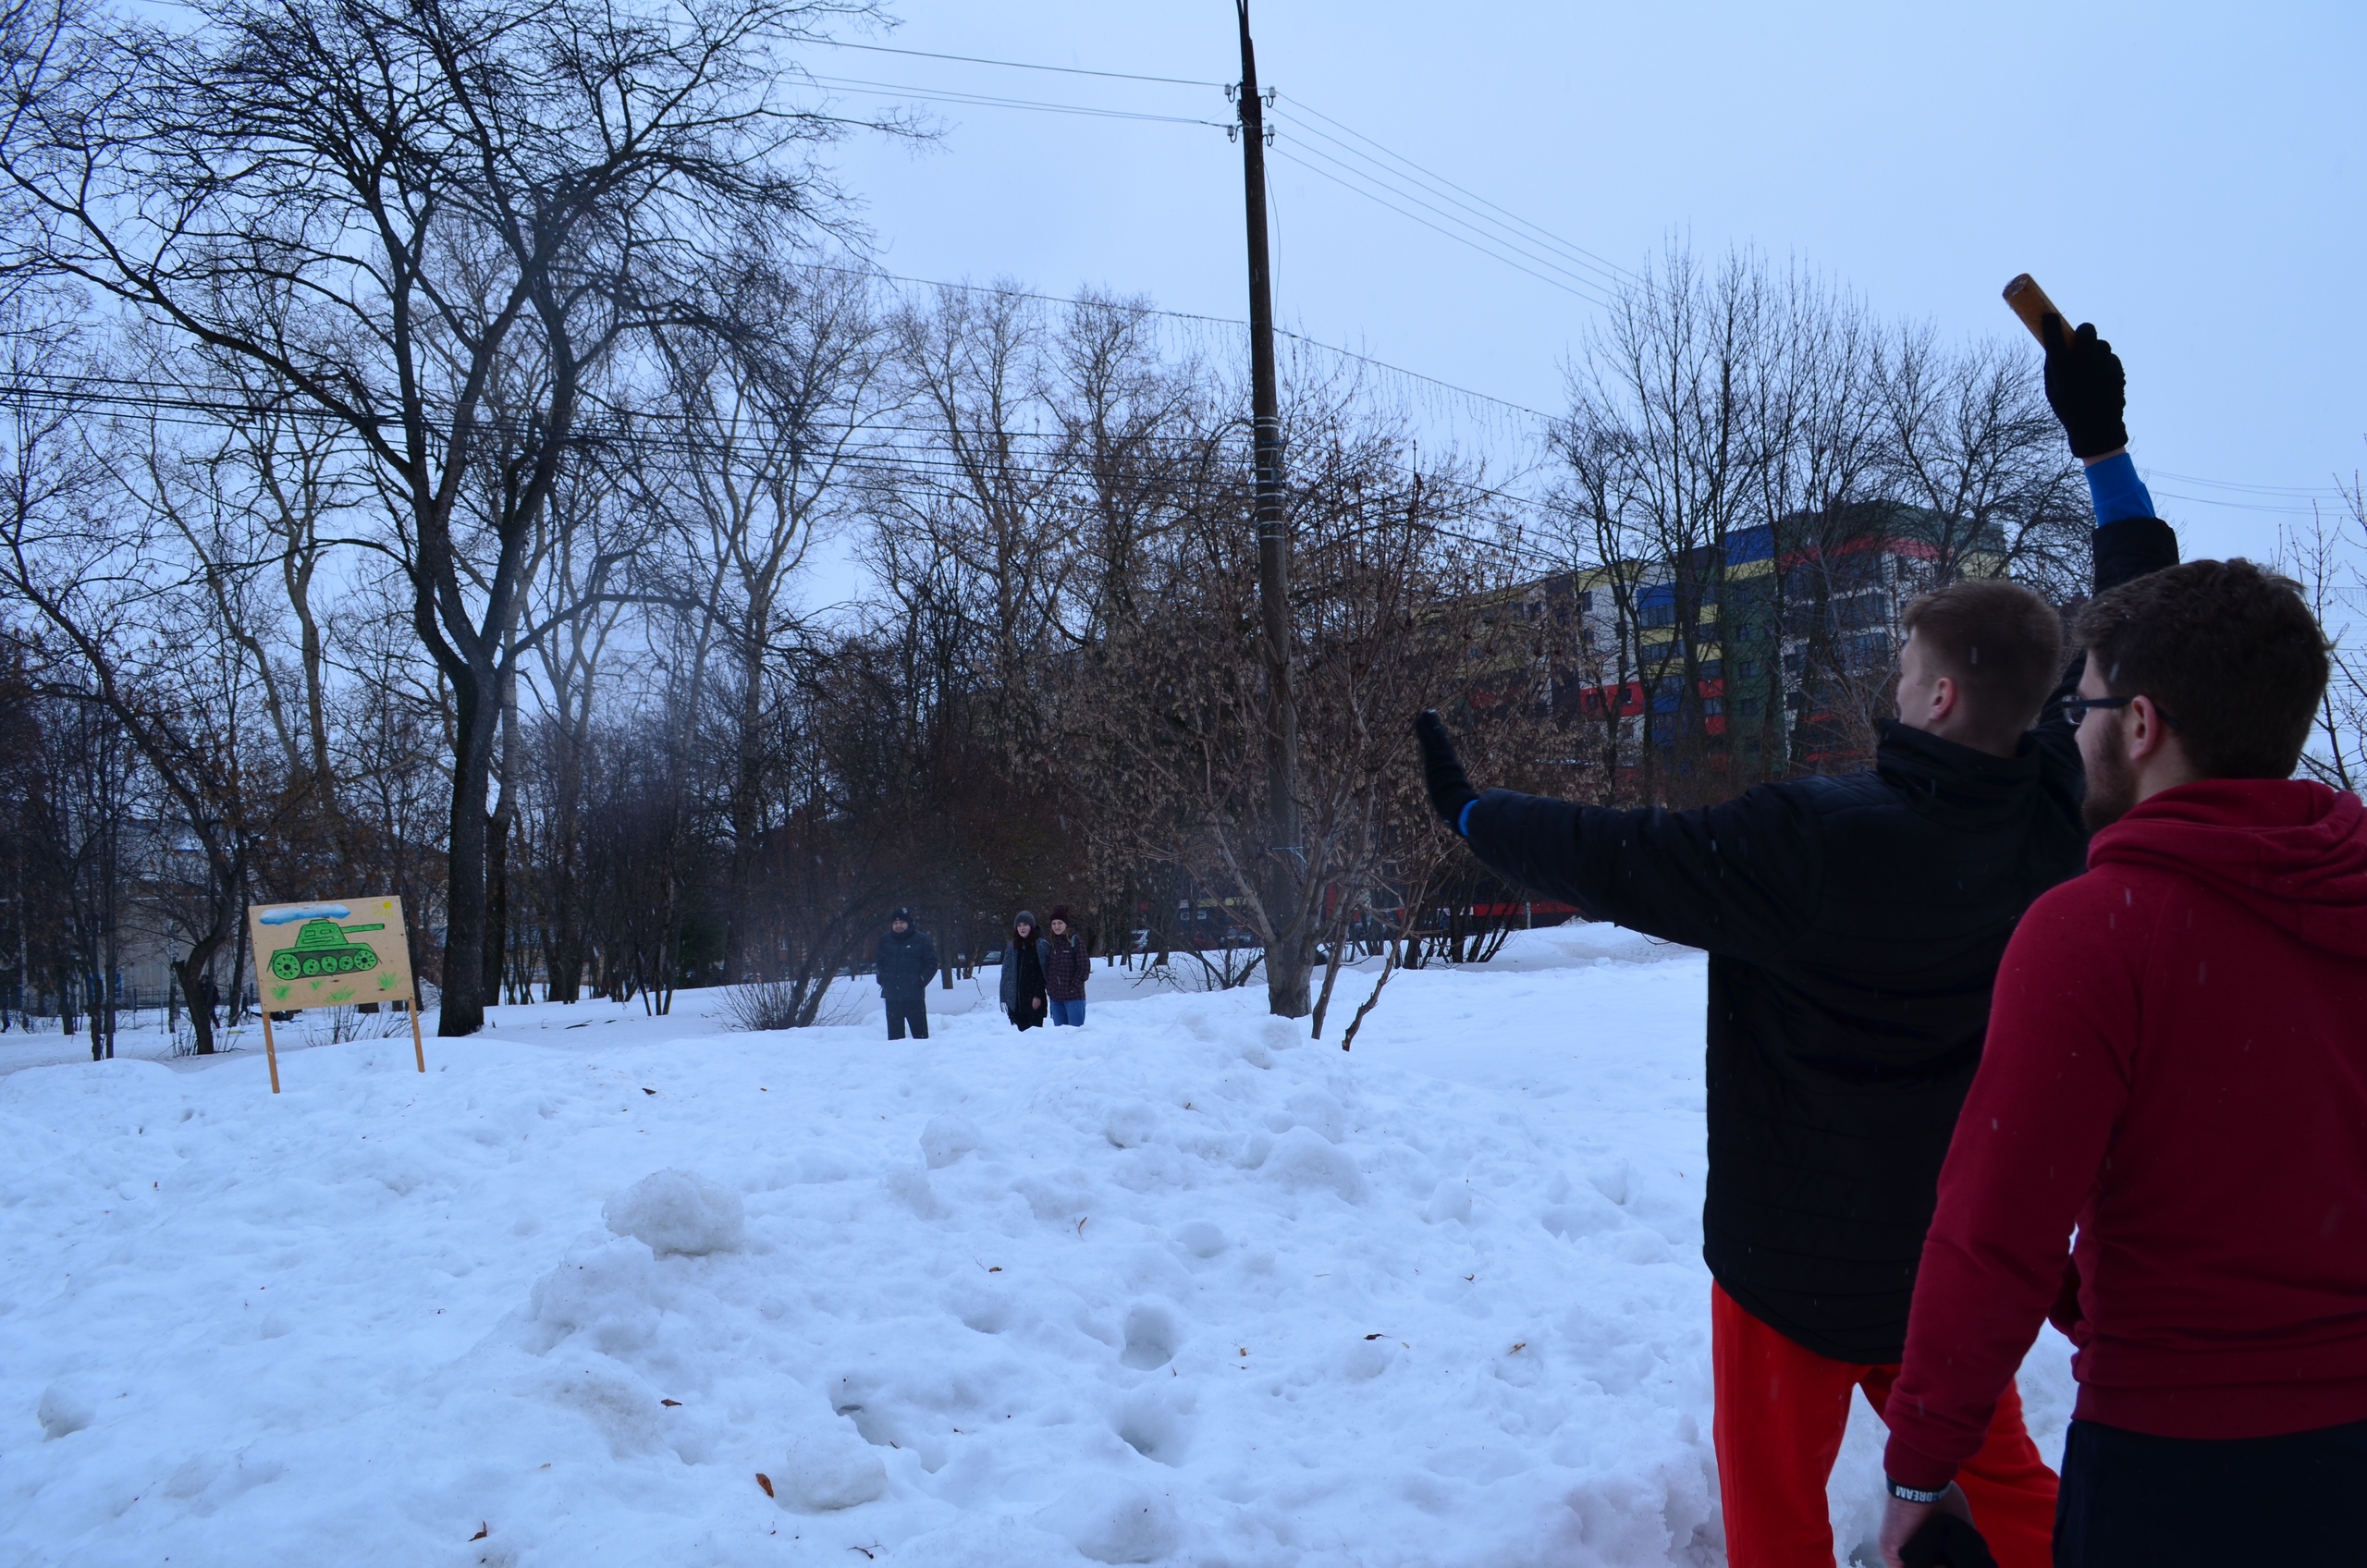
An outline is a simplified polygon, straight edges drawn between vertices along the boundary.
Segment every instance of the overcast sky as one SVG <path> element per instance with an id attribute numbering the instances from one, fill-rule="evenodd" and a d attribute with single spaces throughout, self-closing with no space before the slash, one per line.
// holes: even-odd
<path id="1" fill-rule="evenodd" d="M 1261 79 L 1282 92 L 1282 153 L 1342 153 L 1308 134 L 1348 128 L 1616 266 L 1635 267 L 1674 238 L 1711 256 L 1739 244 L 1824 271 L 1887 314 L 1926 317 L 1950 335 L 2019 333 L 1998 296 L 2007 276 L 2030 270 L 2075 319 L 2095 319 L 2129 367 L 2132 448 L 2193 555 L 2274 552 L 2276 529 L 2367 463 L 2367 304 L 2360 286 L 2367 7 L 2354 5 L 1628 5 L 1253 0 Z M 1061 295 L 1089 284 L 1212 316 L 1244 314 L 1239 151 L 1212 127 L 922 102 L 945 134 L 918 152 L 865 138 L 835 154 L 889 271 L 936 280 L 1012 278 Z M 1277 308 L 1285 325 L 1418 372 L 1539 409 L 1560 407 L 1564 363 L 1598 309 L 1585 291 L 1529 276 L 1277 156 Z M 1231 0 L 890 0 L 903 25 L 872 41 L 903 48 L 1224 83 L 1239 74 Z M 936 94 L 949 91 L 1223 122 L 1232 113 L 1220 89 L 1018 71 L 844 49 L 808 53 L 815 72 Z M 850 111 L 881 103 L 847 88 Z"/>

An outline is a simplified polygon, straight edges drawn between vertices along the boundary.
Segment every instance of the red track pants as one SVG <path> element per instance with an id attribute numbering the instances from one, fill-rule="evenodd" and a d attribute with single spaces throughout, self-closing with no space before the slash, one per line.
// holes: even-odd
<path id="1" fill-rule="evenodd" d="M 1753 1317 L 1713 1283 L 1714 1438 L 1730 1568 L 1834 1568 L 1835 1560 L 1826 1488 L 1846 1427 L 1852 1388 L 1862 1388 L 1879 1415 L 1900 1367 L 1854 1365 L 1818 1356 Z M 2018 1392 L 2010 1383 L 2000 1402 L 1987 1442 L 1956 1477 L 2000 1568 L 2050 1568 L 2057 1483 L 2024 1428 Z"/>

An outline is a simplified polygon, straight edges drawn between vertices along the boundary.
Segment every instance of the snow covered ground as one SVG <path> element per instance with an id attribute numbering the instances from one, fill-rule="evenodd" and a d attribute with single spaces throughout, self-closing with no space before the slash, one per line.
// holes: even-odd
<path id="1" fill-rule="evenodd" d="M 875 1019 L 789 1035 L 729 1033 L 715 993 L 685 993 L 668 1020 L 604 1004 L 504 1008 L 479 1039 L 428 1043 L 428 1075 L 413 1072 L 408 1035 L 284 1050 L 276 1099 L 257 1049 L 202 1063 L 130 1060 L 163 1036 L 127 1036 L 125 1059 L 93 1065 L 56 1035 L 0 1037 L 0 1563 L 770 1564 L 1637 1564 L 1723 1562 L 1709 1423 L 1708 1279 L 1699 1258 L 1703 959 L 1600 926 L 1523 935 L 1489 968 L 1397 976 L 1350 1056 L 1262 1015 L 1262 991 L 1127 998 L 1126 973 L 1096 969 L 1088 1027 L 1015 1034 L 969 991 L 927 1043 L 886 1043 Z M 1843 1557 L 1872 1533 L 1878 1431 L 1861 1403 L 1833 1489 Z M 2033 1425 L 2052 1458 L 2069 1411 L 2066 1347 L 2049 1332 L 2023 1374 Z M 1371 980 L 1343 976 L 1341 1021 Z"/>

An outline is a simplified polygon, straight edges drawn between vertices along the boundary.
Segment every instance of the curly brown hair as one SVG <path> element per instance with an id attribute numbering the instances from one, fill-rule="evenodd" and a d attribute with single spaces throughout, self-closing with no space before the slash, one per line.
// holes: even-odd
<path id="1" fill-rule="evenodd" d="M 2155 571 L 2101 594 L 2083 607 L 2076 634 L 2115 696 L 2150 695 L 2168 718 L 2189 759 L 2206 778 L 2283 778 L 2292 774 L 2308 741 L 2329 677 L 2328 645 L 2297 583 L 2242 558 L 2194 561 Z"/>

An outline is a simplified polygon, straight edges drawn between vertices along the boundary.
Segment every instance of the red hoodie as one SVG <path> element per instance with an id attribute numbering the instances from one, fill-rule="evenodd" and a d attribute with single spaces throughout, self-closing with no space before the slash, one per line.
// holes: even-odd
<path id="1" fill-rule="evenodd" d="M 1995 1403 L 2066 1285 L 2067 1242 L 2076 1222 L 2077 1311 L 2056 1314 L 2077 1346 L 2078 1418 L 2166 1437 L 2241 1439 L 2367 1420 L 2367 813 L 2357 797 L 2302 781 L 2213 780 L 2159 792 L 2092 839 L 2088 873 L 2040 897 L 2017 926 L 2000 966 L 1984 1056 L 1955 1130 L 1914 1292 L 1904 1365 L 1888 1404 L 1888 1473 L 1906 1486 L 1942 1487 L 1985 1439 Z"/>

